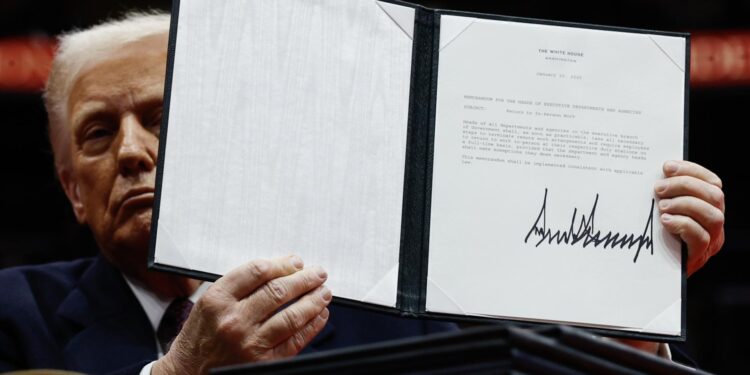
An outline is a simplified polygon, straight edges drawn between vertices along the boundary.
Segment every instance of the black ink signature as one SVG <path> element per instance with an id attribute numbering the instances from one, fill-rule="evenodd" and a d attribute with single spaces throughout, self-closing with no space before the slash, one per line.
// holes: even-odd
<path id="1" fill-rule="evenodd" d="M 652 256 L 654 251 L 653 242 L 653 224 L 654 198 L 651 202 L 651 208 L 642 235 L 614 233 L 610 231 L 603 235 L 601 230 L 595 230 L 594 224 L 599 195 L 597 194 L 588 218 L 582 214 L 577 229 L 575 229 L 577 214 L 577 208 L 574 209 L 569 229 L 565 231 L 548 229 L 546 221 L 547 188 L 545 188 L 544 198 L 540 212 L 524 240 L 526 244 L 532 235 L 540 237 L 535 246 L 536 248 L 546 240 L 550 244 L 554 243 L 559 244 L 563 243 L 573 245 L 581 241 L 583 247 L 593 243 L 593 247 L 612 248 L 618 247 L 630 249 L 637 246 L 633 262 L 637 261 L 642 248 L 650 249 Z"/>

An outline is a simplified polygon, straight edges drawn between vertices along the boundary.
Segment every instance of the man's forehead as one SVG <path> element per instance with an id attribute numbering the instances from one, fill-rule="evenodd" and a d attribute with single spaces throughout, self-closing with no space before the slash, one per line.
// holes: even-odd
<path id="1" fill-rule="evenodd" d="M 125 98 L 132 99 L 146 96 L 150 97 L 162 95 L 166 65 L 166 35 L 155 35 L 127 44 L 119 50 L 88 64 L 82 69 L 71 90 L 69 105 L 71 111 L 75 111 L 82 103 L 95 101 L 104 102 Z"/>
<path id="2" fill-rule="evenodd" d="M 158 56 L 135 56 L 131 55 L 108 59 L 91 66 L 80 74 L 73 87 L 70 97 L 100 99 L 123 93 L 157 88 L 164 85 L 165 59 Z"/>

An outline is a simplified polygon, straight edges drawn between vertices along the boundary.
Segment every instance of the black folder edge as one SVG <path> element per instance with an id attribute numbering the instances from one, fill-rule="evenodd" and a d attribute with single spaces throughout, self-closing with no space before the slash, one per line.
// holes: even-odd
<path id="1" fill-rule="evenodd" d="M 429 225 L 424 221 L 429 220 L 428 202 L 430 194 L 425 188 L 430 186 L 428 181 L 431 177 L 432 155 L 431 151 L 435 109 L 433 79 L 436 75 L 436 56 L 435 43 L 437 31 L 435 13 L 424 8 L 416 7 L 415 12 L 409 106 L 407 130 L 407 141 L 404 174 L 404 191 L 402 205 L 401 239 L 399 255 L 399 268 L 396 307 L 406 313 L 418 314 L 424 311 L 425 299 L 428 248 L 426 244 L 429 237 L 425 229 Z"/>
<path id="2" fill-rule="evenodd" d="M 396 0 L 381 0 L 390 3 L 415 8 L 414 40 L 408 121 L 401 243 L 400 247 L 397 301 L 395 308 L 334 296 L 334 302 L 343 305 L 358 307 L 406 317 L 470 323 L 482 323 L 495 324 L 502 323 L 521 324 L 525 326 L 548 326 L 560 324 L 560 322 L 539 322 L 516 319 L 473 316 L 426 312 L 427 263 L 429 258 L 429 229 L 436 106 L 440 16 L 448 15 L 557 26 L 681 37 L 686 39 L 684 124 L 683 157 L 688 159 L 689 78 L 690 38 L 688 33 L 658 31 L 579 23 L 426 8 L 418 5 Z M 154 203 L 152 212 L 151 235 L 147 267 L 151 270 L 167 272 L 207 281 L 214 281 L 222 275 L 156 263 L 155 252 L 168 129 L 169 111 L 177 36 L 180 0 L 173 0 L 172 4 L 163 105 L 163 114 L 160 132 L 160 146 L 158 152 Z M 679 336 L 641 332 L 573 324 L 569 325 L 605 336 L 671 342 L 682 342 L 686 341 L 687 247 L 682 243 L 682 328 Z M 429 107 L 417 105 L 413 100 L 424 95 L 425 89 L 430 91 Z M 424 30 L 430 21 L 433 25 L 432 30 Z M 430 56 L 420 56 L 424 51 Z M 420 252 L 415 254 L 408 249 Z M 407 197 L 417 198 L 410 201 Z M 429 71 L 429 80 L 425 75 Z"/>

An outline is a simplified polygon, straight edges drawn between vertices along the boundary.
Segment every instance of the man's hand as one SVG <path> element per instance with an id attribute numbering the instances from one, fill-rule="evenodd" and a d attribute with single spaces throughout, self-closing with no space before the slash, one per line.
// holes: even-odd
<path id="1" fill-rule="evenodd" d="M 670 232 L 679 236 L 688 246 L 687 272 L 689 276 L 702 267 L 708 259 L 719 251 L 724 242 L 724 220 L 725 204 L 721 181 L 716 174 L 697 164 L 686 161 L 667 161 L 663 167 L 665 178 L 655 183 L 655 193 L 659 200 L 658 204 L 661 214 L 660 219 L 665 228 Z"/>
<path id="2" fill-rule="evenodd" d="M 302 260 L 295 256 L 271 260 L 256 260 L 238 267 L 215 282 L 196 303 L 188 319 L 166 355 L 154 364 L 152 374 L 205 374 L 211 368 L 225 365 L 293 356 L 305 347 L 323 328 L 328 318 L 327 306 L 331 300 L 331 293 L 323 284 L 327 278 L 326 272 L 320 267 L 303 268 Z"/>
<path id="3" fill-rule="evenodd" d="M 708 259 L 719 251 L 724 242 L 724 219 L 725 205 L 721 179 L 716 174 L 697 164 L 686 161 L 667 161 L 663 167 L 665 178 L 657 181 L 654 187 L 656 195 L 659 199 L 660 220 L 668 231 L 679 236 L 688 246 L 687 272 L 689 276 L 702 267 Z M 615 340 L 624 344 L 654 354 L 658 352 L 660 344 L 656 342 L 620 339 Z"/>

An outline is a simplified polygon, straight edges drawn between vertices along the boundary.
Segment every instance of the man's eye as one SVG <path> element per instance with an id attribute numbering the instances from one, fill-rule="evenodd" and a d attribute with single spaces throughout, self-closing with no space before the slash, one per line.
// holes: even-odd
<path id="1" fill-rule="evenodd" d="M 146 124 L 151 127 L 160 127 L 162 118 L 162 111 L 163 110 L 159 109 L 155 111 L 150 115 Z"/>
<path id="2" fill-rule="evenodd" d="M 109 146 L 115 134 L 115 129 L 108 125 L 108 123 L 97 122 L 90 125 L 85 131 L 81 140 L 81 148 L 84 153 L 92 155 L 104 152 Z"/>
<path id="3" fill-rule="evenodd" d="M 162 109 L 158 107 L 158 109 L 154 111 L 146 118 L 144 122 L 144 126 L 148 129 L 155 135 L 158 137 L 160 133 L 161 124 L 162 120 Z"/>
<path id="4" fill-rule="evenodd" d="M 109 128 L 102 126 L 93 126 L 86 132 L 85 136 L 85 140 L 97 140 L 102 138 L 107 137 L 113 133 Z"/>

